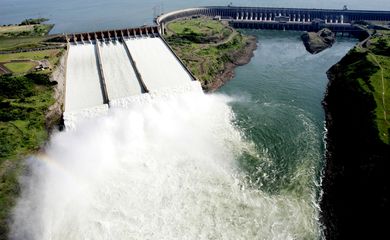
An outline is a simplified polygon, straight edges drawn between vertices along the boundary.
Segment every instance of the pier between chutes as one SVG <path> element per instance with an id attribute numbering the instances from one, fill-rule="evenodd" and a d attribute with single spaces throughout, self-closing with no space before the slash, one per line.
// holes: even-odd
<path id="1" fill-rule="evenodd" d="M 144 93 L 148 93 L 149 91 L 142 78 L 141 74 L 140 74 L 135 61 L 131 54 L 129 49 L 123 37 L 120 38 L 122 39 L 120 39 L 123 44 L 124 47 L 129 58 L 136 75 L 139 82 L 142 87 L 143 94 Z"/>
<path id="2" fill-rule="evenodd" d="M 100 82 L 102 91 L 103 101 L 104 104 L 109 104 L 109 100 L 108 96 L 107 89 L 105 81 L 104 73 L 102 65 L 101 55 L 100 54 L 99 44 L 100 43 L 96 42 L 95 47 L 97 63 L 98 68 L 99 72 Z"/>

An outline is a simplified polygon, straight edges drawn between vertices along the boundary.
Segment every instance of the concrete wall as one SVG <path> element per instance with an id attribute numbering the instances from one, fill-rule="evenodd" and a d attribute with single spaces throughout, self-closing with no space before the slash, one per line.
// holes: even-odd
<path id="1" fill-rule="evenodd" d="M 135 28 L 131 28 L 116 30 L 109 30 L 97 32 L 81 33 L 75 33 L 66 35 L 66 41 L 71 42 L 93 42 L 98 40 L 101 41 L 105 41 L 118 40 L 124 37 L 134 37 L 154 35 L 159 35 L 159 28 L 156 26 L 146 26 L 144 27 Z"/>
<path id="2" fill-rule="evenodd" d="M 310 30 L 312 27 L 306 24 L 315 23 L 320 19 L 326 27 L 336 28 L 342 31 L 352 31 L 348 28 L 343 28 L 339 26 L 335 26 L 335 24 L 342 24 L 349 25 L 355 21 L 375 20 L 376 21 L 390 21 L 390 11 L 376 11 L 354 10 L 317 9 L 287 8 L 274 8 L 252 7 L 202 7 L 200 8 L 193 8 L 175 11 L 159 16 L 155 21 L 164 30 L 165 23 L 178 18 L 194 16 L 195 15 L 201 15 L 213 17 L 219 16 L 223 19 L 227 20 L 234 25 L 237 21 L 241 23 L 238 25 L 243 25 L 243 21 L 260 22 L 272 22 L 273 24 L 248 24 L 247 26 L 265 27 L 275 29 L 284 28 L 279 26 L 275 25 L 277 23 L 289 29 L 300 30 L 300 28 L 292 24 L 303 25 L 302 30 Z"/>

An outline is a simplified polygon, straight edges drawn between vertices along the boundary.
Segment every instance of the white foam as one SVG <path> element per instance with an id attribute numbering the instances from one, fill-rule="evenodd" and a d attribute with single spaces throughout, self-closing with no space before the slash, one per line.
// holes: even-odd
<path id="1" fill-rule="evenodd" d="M 120 98 L 127 97 L 135 95 L 142 94 L 142 89 L 139 83 L 124 46 L 121 42 L 117 41 L 118 42 L 99 43 L 100 45 L 102 63 L 108 95 L 110 101 Z"/>
<path id="2" fill-rule="evenodd" d="M 52 240 L 85 239 L 269 239 L 315 239 L 317 220 L 310 217 L 315 215 L 311 203 L 295 195 L 282 194 L 271 195 L 246 185 L 244 178 L 236 166 L 236 158 L 252 146 L 243 140 L 241 134 L 232 124 L 234 115 L 228 104 L 229 98 L 218 95 L 205 95 L 199 90 L 185 92 L 151 98 L 141 104 L 132 101 L 123 108 L 117 107 L 110 110 L 108 115 L 87 120 L 72 131 L 63 132 L 54 136 L 44 156 L 40 156 L 30 159 L 31 174 L 22 181 L 22 194 L 15 209 L 11 235 L 11 239 Z"/>
<path id="3" fill-rule="evenodd" d="M 196 86 L 201 84 L 193 82 L 191 77 L 172 53 L 160 38 L 138 38 L 134 39 L 127 39 L 126 43 L 144 82 L 149 91 L 149 95 L 141 96 L 142 92 L 141 85 L 136 75 L 124 45 L 120 42 L 99 43 L 101 62 L 110 105 L 115 106 L 125 106 L 127 102 L 140 101 L 144 101 L 155 96 L 169 95 L 176 92 L 187 91 Z M 100 81 L 97 60 L 96 46 L 93 44 L 80 44 L 76 45 L 70 45 L 68 60 L 66 83 L 65 114 L 67 116 L 65 125 L 72 126 L 82 117 L 73 117 L 76 115 L 89 115 L 93 112 L 99 112 L 103 103 L 102 88 Z"/>
<path id="4" fill-rule="evenodd" d="M 80 110 L 85 108 L 98 106 L 103 104 L 103 99 L 99 76 L 95 48 L 94 44 L 80 44 L 76 45 L 71 45 L 68 54 L 66 77 L 65 111 L 68 112 Z"/>
<path id="5" fill-rule="evenodd" d="M 137 38 L 133 39 L 129 39 L 125 41 L 134 59 L 138 69 L 148 89 L 152 91 L 170 87 L 180 86 L 189 82 L 192 81 L 192 78 L 179 62 L 160 38 Z"/>
<path id="6" fill-rule="evenodd" d="M 77 125 L 78 125 L 84 121 L 97 117 L 106 115 L 108 113 L 108 109 L 109 109 L 107 104 L 102 104 L 104 105 L 100 105 L 83 109 L 75 111 L 64 112 L 63 114 L 64 124 L 66 129 L 68 130 L 72 130 L 76 129 Z"/>

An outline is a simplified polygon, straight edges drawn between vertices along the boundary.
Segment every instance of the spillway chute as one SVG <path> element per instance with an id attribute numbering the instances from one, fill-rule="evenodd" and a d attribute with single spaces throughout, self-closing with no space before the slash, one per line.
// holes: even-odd
<path id="1" fill-rule="evenodd" d="M 127 105 L 132 102 L 144 101 L 153 97 L 193 88 L 193 86 L 200 86 L 199 82 L 193 83 L 194 79 L 178 58 L 161 38 L 155 35 L 146 34 L 141 36 L 127 37 L 115 35 L 102 40 L 86 41 L 69 44 L 69 49 L 66 82 L 65 113 L 64 112 L 65 127 L 73 125 L 75 120 L 88 116 L 93 116 L 92 112 L 98 114 L 103 113 L 102 109 L 107 109 L 112 105 L 117 107 Z M 141 96 L 147 94 L 151 96 Z"/>

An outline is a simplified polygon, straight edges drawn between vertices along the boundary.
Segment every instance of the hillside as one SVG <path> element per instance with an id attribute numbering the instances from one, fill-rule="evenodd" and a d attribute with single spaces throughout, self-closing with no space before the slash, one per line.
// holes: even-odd
<path id="1" fill-rule="evenodd" d="M 324 103 L 328 133 L 327 134 L 327 144 L 326 165 L 323 184 L 324 194 L 320 205 L 323 211 L 322 220 L 326 227 L 325 232 L 327 239 L 378 239 L 387 234 L 386 223 L 381 220 L 387 217 L 386 209 L 388 208 L 389 182 L 390 138 L 389 140 L 390 126 L 390 39 L 389 32 L 378 32 L 363 46 L 359 45 L 353 49 L 338 63 L 328 71 L 329 83 Z"/>
<path id="2" fill-rule="evenodd" d="M 65 51 L 62 43 L 46 42 L 54 37 L 46 35 L 54 25 L 41 24 L 48 19 L 27 19 L 18 25 L 9 25 L 0 27 L 0 239 L 7 239 L 11 210 L 14 205 L 20 190 L 18 179 L 20 175 L 25 169 L 23 164 L 26 157 L 40 150 L 47 140 L 49 135 L 48 130 L 60 121 L 60 115 L 49 108 L 56 102 L 55 93 L 56 82 L 51 81 L 53 71 L 59 64 L 60 59 Z"/>

